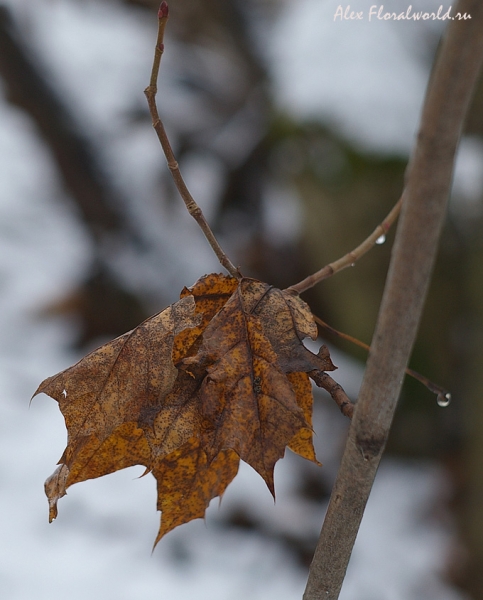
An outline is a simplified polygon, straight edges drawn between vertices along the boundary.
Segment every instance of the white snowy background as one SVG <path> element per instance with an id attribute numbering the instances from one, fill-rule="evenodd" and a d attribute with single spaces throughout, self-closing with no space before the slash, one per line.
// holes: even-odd
<path id="1" fill-rule="evenodd" d="M 268 530 L 319 532 L 326 506 L 294 498 L 299 460 L 291 454 L 276 467 L 276 505 L 261 479 L 246 466 L 228 489 L 220 507 L 215 499 L 205 519 L 177 528 L 150 553 L 159 523 L 154 479 L 150 476 L 138 479 L 142 466 L 74 486 L 59 504 L 59 518 L 50 526 L 42 484 L 55 467 L 67 440 L 63 420 L 55 402 L 43 395 L 28 403 L 41 380 L 72 364 L 80 357 L 70 350 L 74 324 L 59 317 L 46 317 L 39 309 L 64 295 L 80 280 L 89 263 L 91 248 L 60 188 L 51 160 L 28 117 L 7 102 L 0 86 L 0 597 L 5 600 L 92 599 L 295 600 L 302 597 L 307 572 L 294 562 L 291 553 L 267 536 L 218 526 L 222 512 L 245 500 Z M 122 114 L 143 101 L 142 92 L 149 78 L 156 23 L 121 5 L 67 0 L 3 0 L 12 10 L 22 30 L 88 130 L 95 132 L 114 178 L 138 199 L 138 219 L 160 239 L 166 259 L 162 266 L 167 297 L 172 301 L 182 286 L 219 267 L 183 210 L 152 218 L 152 200 L 160 152 L 150 126 L 123 126 Z M 322 118 L 367 151 L 407 154 L 413 142 L 430 63 L 427 40 L 440 34 L 442 23 L 333 22 L 338 1 L 301 0 L 295 5 L 288 1 L 270 31 L 264 32 L 264 44 L 280 106 L 295 116 Z M 388 459 L 383 461 L 361 528 L 341 596 L 342 600 L 457 600 L 463 597 L 442 580 L 454 530 L 443 505 L 449 492 L 443 470 L 437 464 Z M 343 445 L 346 423 L 331 409 L 316 421 L 318 454 L 327 469 L 334 471 Z M 455 181 L 471 208 L 481 191 L 482 148 L 471 140 L 465 140 Z M 202 202 L 216 186 L 216 178 L 204 163 L 185 173 L 194 193 Z M 363 367 L 335 354 L 339 381 L 355 395 Z M 134 286 L 140 277 L 145 286 L 150 267 L 133 264 L 129 277 Z M 167 111 L 183 113 L 183 100 L 167 89 Z M 354 1 L 352 9 L 367 11 L 372 2 Z M 179 239 L 191 239 L 187 252 L 180 252 Z M 132 257 L 120 256 L 120 268 L 128 269 Z M 424 7 L 439 6 L 438 2 L 424 1 Z"/>

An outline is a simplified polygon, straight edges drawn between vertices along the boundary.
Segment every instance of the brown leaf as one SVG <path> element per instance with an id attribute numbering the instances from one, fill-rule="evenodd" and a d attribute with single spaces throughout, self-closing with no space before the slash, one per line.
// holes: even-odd
<path id="1" fill-rule="evenodd" d="M 157 541 L 176 526 L 202 516 L 211 499 L 222 494 L 237 472 L 240 458 L 257 470 L 274 494 L 273 473 L 275 462 L 284 455 L 286 445 L 304 458 L 317 462 L 312 441 L 312 392 L 308 374 L 323 377 L 324 371 L 335 369 L 324 345 L 316 356 L 303 345 L 303 338 L 316 336 L 316 327 L 309 307 L 297 296 L 252 279 L 237 279 L 212 273 L 182 291 L 180 300 L 131 331 L 96 350 L 70 368 L 44 381 L 35 393 L 43 392 L 56 399 L 65 418 L 68 434 L 68 444 L 59 462 L 60 466 L 46 482 L 50 521 L 56 517 L 58 500 L 72 484 L 140 463 L 153 473 L 158 485 L 158 507 L 163 514 Z"/>
<path id="2" fill-rule="evenodd" d="M 209 463 L 198 438 L 193 437 L 184 445 L 154 465 L 153 473 L 158 483 L 158 510 L 162 511 L 161 524 L 155 544 L 167 533 L 179 525 L 204 516 L 205 511 L 212 499 L 217 496 L 222 496 L 227 486 L 237 474 L 240 459 L 236 453 L 230 450 L 222 451 Z"/>

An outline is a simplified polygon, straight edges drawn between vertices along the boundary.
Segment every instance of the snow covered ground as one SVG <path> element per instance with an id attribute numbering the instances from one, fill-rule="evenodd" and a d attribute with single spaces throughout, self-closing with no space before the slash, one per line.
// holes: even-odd
<path id="1" fill-rule="evenodd" d="M 65 445 L 65 427 L 55 402 L 41 395 L 29 406 L 29 400 L 40 381 L 80 358 L 68 349 L 74 325 L 67 320 L 43 316 L 38 310 L 67 291 L 80 279 L 89 261 L 90 245 L 64 201 L 53 167 L 28 118 L 0 95 L 0 596 L 6 600 L 44 600 L 60 595 L 68 599 L 131 600 L 135 598 L 182 600 L 300 599 L 307 573 L 294 563 L 291 553 L 268 536 L 219 527 L 219 516 L 243 500 L 271 527 L 287 532 L 304 530 L 313 535 L 320 527 L 326 506 L 312 502 L 301 504 L 294 491 L 299 459 L 289 455 L 276 469 L 276 506 L 261 479 L 246 466 L 228 489 L 220 509 L 214 501 L 205 522 L 195 521 L 170 533 L 150 555 L 160 518 L 155 509 L 155 484 L 150 476 L 139 479 L 141 466 L 74 486 L 60 502 L 58 520 L 50 526 L 42 482 L 52 471 Z M 427 75 L 407 48 L 421 24 L 333 22 L 336 1 L 301 0 L 295 15 L 283 13 L 268 46 L 281 101 L 295 113 L 329 117 L 367 148 L 408 152 L 416 124 Z M 149 71 L 154 27 L 146 21 L 133 21 L 129 10 L 113 4 L 108 10 L 88 2 L 37 0 L 35 13 L 31 1 L 9 0 L 25 30 L 43 50 L 43 55 L 88 127 L 103 131 L 111 165 L 125 183 L 141 189 L 140 202 L 148 202 L 154 139 L 140 130 L 128 145 L 109 116 L 129 108 L 134 95 L 142 93 Z M 441 518 L 447 486 L 443 471 L 435 464 L 386 460 L 381 467 L 362 526 L 341 596 L 341 600 L 457 600 L 463 598 L 441 579 L 452 533 L 450 520 Z M 176 290 L 217 266 L 210 254 L 195 238 L 191 256 L 178 256 L 172 245 L 191 225 L 181 216 L 162 230 L 175 262 L 166 277 Z M 320 459 L 330 466 L 337 462 L 345 426 L 333 421 L 316 423 Z M 357 387 L 362 369 L 337 356 L 343 385 Z M 399 26 L 406 28 L 407 36 L 400 37 Z M 385 126 L 372 127 L 378 118 Z"/>

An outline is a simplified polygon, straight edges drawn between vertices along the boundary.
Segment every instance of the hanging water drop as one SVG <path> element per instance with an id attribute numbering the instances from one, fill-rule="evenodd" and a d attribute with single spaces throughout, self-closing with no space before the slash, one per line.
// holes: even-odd
<path id="1" fill-rule="evenodd" d="M 446 407 L 450 404 L 452 397 L 451 398 L 451 393 L 447 392 L 445 393 L 441 393 L 437 395 L 437 402 L 438 406 L 442 407 Z"/>
<path id="2" fill-rule="evenodd" d="M 375 244 L 380 245 L 384 244 L 386 240 L 386 236 L 387 235 L 383 234 L 376 239 Z"/>

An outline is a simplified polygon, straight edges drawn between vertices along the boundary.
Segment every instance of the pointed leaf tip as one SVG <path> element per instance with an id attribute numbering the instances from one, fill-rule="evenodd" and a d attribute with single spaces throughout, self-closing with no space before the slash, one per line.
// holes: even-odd
<path id="1" fill-rule="evenodd" d="M 58 513 L 57 502 L 60 498 L 66 495 L 66 483 L 69 473 L 69 469 L 65 464 L 61 464 L 47 480 L 46 480 L 44 485 L 49 504 L 49 523 L 56 519 Z"/>
<path id="2" fill-rule="evenodd" d="M 159 19 L 163 18 L 167 18 L 169 14 L 169 8 L 167 2 L 163 1 L 160 6 L 158 12 L 158 17 Z"/>

